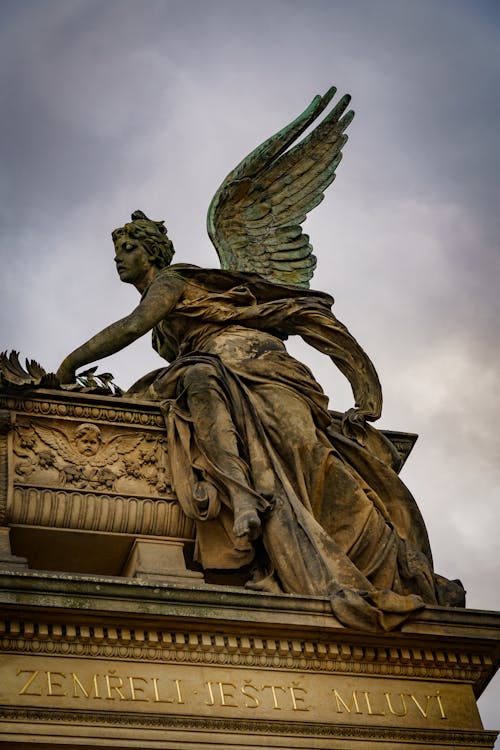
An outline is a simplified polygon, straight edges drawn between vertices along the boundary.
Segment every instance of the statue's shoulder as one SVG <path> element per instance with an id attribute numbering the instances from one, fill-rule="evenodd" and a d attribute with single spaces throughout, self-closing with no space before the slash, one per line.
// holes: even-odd
<path id="1" fill-rule="evenodd" d="M 192 298 L 198 299 L 202 295 L 226 295 L 238 291 L 238 297 L 241 301 L 241 290 L 245 289 L 254 297 L 257 304 L 273 302 L 280 300 L 293 300 L 305 308 L 318 307 L 324 311 L 330 311 L 334 302 L 333 297 L 323 292 L 307 289 L 297 285 L 281 284 L 267 280 L 259 274 L 254 272 L 204 268 L 195 265 L 185 264 L 173 264 L 167 268 L 163 269 L 156 275 L 154 283 L 171 288 L 175 285 L 178 291 L 179 283 L 185 284 L 182 296 L 184 302 Z"/>
<path id="2" fill-rule="evenodd" d="M 211 290 L 222 291 L 227 291 L 235 287 L 244 286 L 249 287 L 260 300 L 283 298 L 319 299 L 330 308 L 335 301 L 331 295 L 317 290 L 307 289 L 302 286 L 279 283 L 270 281 L 258 273 L 250 271 L 243 271 L 223 269 L 205 268 L 199 266 L 187 264 L 172 264 L 167 270 L 185 280 Z"/>
<path id="3" fill-rule="evenodd" d="M 188 264 L 176 263 L 162 269 L 155 275 L 155 283 L 164 284 L 178 283 L 182 281 L 185 282 L 196 282 L 197 279 L 202 279 L 205 273 L 205 269 L 195 265 Z"/>
<path id="4" fill-rule="evenodd" d="M 189 278 L 197 271 L 203 270 L 197 266 L 179 263 L 170 265 L 159 270 L 155 277 L 157 279 L 169 279 L 177 277 L 178 278 Z"/>
<path id="5" fill-rule="evenodd" d="M 247 282 L 249 278 L 258 275 L 210 268 L 205 268 L 190 264 L 184 264 L 178 263 L 170 266 L 162 270 L 157 276 L 157 279 L 161 274 L 165 274 L 165 279 L 181 279 L 185 282 L 202 288 L 208 291 L 224 291 L 240 284 Z"/>
<path id="6" fill-rule="evenodd" d="M 149 289 L 156 288 L 178 287 L 180 283 L 185 282 L 193 278 L 193 272 L 197 270 L 202 271 L 199 267 L 186 264 L 175 264 L 163 268 L 158 271 L 154 277 L 154 279 L 144 293 L 145 295 Z"/>
<path id="7" fill-rule="evenodd" d="M 192 264 L 175 263 L 177 264 L 172 264 L 166 268 L 161 271 L 164 272 L 168 272 L 183 275 L 187 277 L 190 275 L 196 275 L 196 273 L 205 271 L 199 266 Z"/>

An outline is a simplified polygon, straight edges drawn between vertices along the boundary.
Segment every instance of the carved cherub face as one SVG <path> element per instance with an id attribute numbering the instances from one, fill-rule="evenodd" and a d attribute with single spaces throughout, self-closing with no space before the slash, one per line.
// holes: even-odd
<path id="1" fill-rule="evenodd" d="M 76 430 L 74 438 L 75 446 L 82 455 L 89 456 L 94 456 L 102 446 L 102 437 L 100 429 L 95 425 L 84 423 Z"/>
<path id="2" fill-rule="evenodd" d="M 139 240 L 132 238 L 125 233 L 119 233 L 113 240 L 115 248 L 115 262 L 120 280 L 126 283 L 139 284 L 146 278 L 151 269 L 152 265 L 151 260 L 146 250 Z"/>

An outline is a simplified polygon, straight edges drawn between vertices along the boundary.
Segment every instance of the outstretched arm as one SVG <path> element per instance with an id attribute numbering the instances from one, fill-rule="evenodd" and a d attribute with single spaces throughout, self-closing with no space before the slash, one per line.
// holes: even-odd
<path id="1" fill-rule="evenodd" d="M 370 359 L 344 325 L 338 321 L 329 309 L 324 305 L 313 310 L 306 307 L 299 309 L 293 319 L 290 317 L 288 323 L 292 322 L 294 333 L 298 333 L 309 345 L 330 356 L 337 367 L 350 382 L 355 400 L 355 407 L 346 413 L 345 422 L 355 427 L 362 426 L 365 420 L 374 421 L 380 417 L 382 408 L 382 391 L 376 371 Z"/>
<path id="2" fill-rule="evenodd" d="M 169 283 L 165 284 L 161 278 L 156 276 L 140 303 L 129 315 L 111 324 L 72 352 L 63 360 L 56 374 L 61 383 L 70 383 L 75 381 L 75 372 L 78 368 L 115 353 L 121 350 L 149 331 L 172 310 L 182 294 L 183 282 L 180 278 L 169 278 Z"/>

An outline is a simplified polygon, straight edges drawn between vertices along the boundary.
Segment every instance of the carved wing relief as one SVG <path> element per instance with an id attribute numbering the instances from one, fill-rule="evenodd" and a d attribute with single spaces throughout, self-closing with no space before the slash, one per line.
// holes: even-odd
<path id="1" fill-rule="evenodd" d="M 53 425 L 47 426 L 38 422 L 33 421 L 28 423 L 17 423 L 14 433 L 14 462 L 15 484 L 55 487 L 145 496 L 165 495 L 172 492 L 170 474 L 166 452 L 165 439 L 161 433 L 149 433 L 145 431 L 127 432 L 107 437 L 106 429 L 89 422 L 63 427 Z"/>

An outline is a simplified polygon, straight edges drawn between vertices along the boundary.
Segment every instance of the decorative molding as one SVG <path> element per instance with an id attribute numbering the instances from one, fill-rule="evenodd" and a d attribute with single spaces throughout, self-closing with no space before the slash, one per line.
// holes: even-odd
<path id="1" fill-rule="evenodd" d="M 194 632 L 90 625 L 24 622 L 20 620 L 0 620 L 0 650 L 7 652 L 116 659 L 221 666 L 225 665 L 321 673 L 386 676 L 453 681 L 476 682 L 484 672 L 491 669 L 491 659 L 488 655 L 452 650 L 448 651 L 408 647 L 386 648 L 297 639 L 285 639 L 204 632 Z"/>
<path id="2" fill-rule="evenodd" d="M 20 416 L 15 425 L 13 447 L 14 483 L 52 487 L 108 491 L 149 496 L 163 495 L 172 491 L 170 471 L 166 457 L 166 439 L 161 432 L 148 430 L 122 430 L 110 425 L 99 426 L 92 422 L 75 423 L 68 420 L 41 419 L 35 420 Z"/>
<path id="3" fill-rule="evenodd" d="M 12 426 L 12 417 L 11 412 L 7 410 L 8 411 L 0 410 L 0 435 L 3 436 L 8 434 Z"/>
<path id="4" fill-rule="evenodd" d="M 7 512 L 8 486 L 8 434 L 12 425 L 12 414 L 8 411 L 0 411 L 0 526 L 5 525 Z"/>
<path id="5" fill-rule="evenodd" d="M 15 487 L 14 492 L 14 501 L 9 511 L 9 523 L 41 526 L 62 529 L 71 529 L 159 536 L 181 538 L 190 540 L 194 538 L 194 522 L 183 513 L 175 497 L 169 499 L 159 498 L 129 497 L 72 491 L 52 490 L 45 488 L 27 488 Z"/>
<path id="6" fill-rule="evenodd" d="M 43 396 L 39 395 L 31 398 L 0 395 L 0 408 L 22 413 L 47 417 L 51 417 L 75 419 L 82 421 L 102 421 L 112 423 L 143 427 L 153 427 L 164 429 L 164 420 L 158 405 L 154 405 L 136 404 L 130 402 L 120 403 L 117 399 L 116 406 L 92 402 L 73 403 L 56 400 L 43 400 Z"/>
<path id="7" fill-rule="evenodd" d="M 338 738 L 357 740 L 372 740 L 382 742 L 402 742 L 470 748 L 474 746 L 492 748 L 497 732 L 485 730 L 470 731 L 472 730 L 406 729 L 400 727 L 356 726 L 341 724 L 310 723 L 293 721 L 233 719 L 205 717 L 177 716 L 166 714 L 158 714 L 93 711 L 68 711 L 49 709 L 23 709 L 7 707 L 0 707 L 0 714 L 4 720 L 32 722 L 35 726 L 37 722 L 51 723 L 105 725 L 112 725 L 119 728 L 168 729 L 175 731 L 215 732 L 239 734 L 252 734 L 288 737 L 292 736 L 301 737 Z"/>
<path id="8" fill-rule="evenodd" d="M 8 523 L 56 528 L 194 539 L 195 531 L 194 522 L 183 513 L 173 489 L 164 430 L 137 428 L 127 429 L 122 425 L 97 424 L 93 422 L 75 422 L 61 416 L 55 418 L 18 416 L 12 435 L 11 457 L 7 456 L 6 437 L 0 436 L 0 462 L 5 451 L 3 470 L 0 479 L 5 485 L 4 501 L 8 506 L 4 516 Z M 12 494 L 7 503 L 7 464 L 10 460 L 13 481 Z"/>

